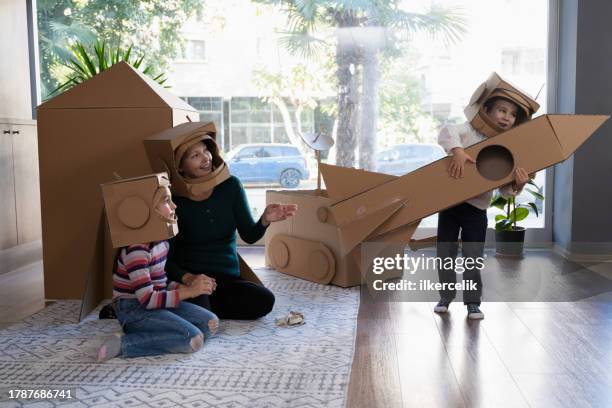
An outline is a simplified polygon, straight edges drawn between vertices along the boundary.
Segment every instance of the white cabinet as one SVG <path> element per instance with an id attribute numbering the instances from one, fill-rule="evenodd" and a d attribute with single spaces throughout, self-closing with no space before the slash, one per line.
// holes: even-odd
<path id="1" fill-rule="evenodd" d="M 17 233 L 16 214 L 15 195 L 14 172 L 11 129 L 8 125 L 0 124 L 0 250 L 12 247 L 17 245 Z"/>
<path id="2" fill-rule="evenodd" d="M 0 250 L 17 245 L 41 239 L 40 194 L 37 137 L 35 120 L 14 120 L 0 119 L 0 232 Z"/>
<path id="3" fill-rule="evenodd" d="M 0 0 L 0 25 L 1 29 L 0 40 L 0 49 L 2 53 L 0 59 L 0 117 L 11 118 L 23 118 L 28 119 L 32 118 L 29 54 L 27 4 L 26 0 Z"/>

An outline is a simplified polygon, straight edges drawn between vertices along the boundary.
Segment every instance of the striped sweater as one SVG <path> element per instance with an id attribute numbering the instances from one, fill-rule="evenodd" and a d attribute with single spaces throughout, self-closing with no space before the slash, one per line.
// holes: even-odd
<path id="1" fill-rule="evenodd" d="M 177 307 L 180 302 L 177 282 L 172 282 L 167 285 L 165 266 L 169 245 L 167 241 L 161 241 L 144 244 L 137 244 L 128 246 L 121 249 L 117 262 L 116 269 L 113 274 L 113 298 L 135 298 L 148 309 L 172 308 Z"/>

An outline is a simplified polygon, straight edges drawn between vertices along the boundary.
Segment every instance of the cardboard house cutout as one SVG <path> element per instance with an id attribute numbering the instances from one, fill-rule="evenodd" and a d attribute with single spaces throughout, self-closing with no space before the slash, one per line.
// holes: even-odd
<path id="1" fill-rule="evenodd" d="M 213 122 L 190 122 L 181 124 L 173 128 L 164 130 L 145 139 L 144 144 L 147 154 L 154 171 L 167 172 L 170 176 L 171 187 L 173 195 L 185 197 L 196 200 L 206 199 L 214 187 L 228 179 L 230 175 L 228 167 L 221 157 L 216 141 L 216 129 Z M 196 179 L 189 179 L 182 176 L 178 169 L 182 155 L 192 145 L 200 141 L 204 142 L 212 153 L 214 170 L 207 176 Z M 261 285 L 263 284 L 245 261 L 238 254 L 241 276 L 245 279 Z"/>
<path id="2" fill-rule="evenodd" d="M 327 190 L 321 196 L 309 191 L 268 191 L 267 202 L 296 202 L 299 207 L 298 213 L 289 220 L 271 225 L 266 235 L 266 263 L 282 271 L 311 281 L 347 286 L 360 285 L 368 271 L 361 271 L 361 242 L 374 242 L 386 244 L 390 248 L 408 244 L 421 219 L 485 192 L 514 181 L 514 170 L 521 166 L 530 174 L 565 160 L 610 117 L 602 115 L 544 115 L 510 130 L 466 148 L 466 152 L 477 160 L 475 165 L 467 165 L 462 179 L 452 178 L 447 171 L 450 157 L 446 157 L 400 177 L 323 164 L 321 169 Z M 334 268 L 312 268 L 310 262 L 321 264 L 320 260 L 310 261 L 315 251 L 320 251 L 330 265 L 334 262 Z M 300 240 L 300 245 L 295 244 L 294 239 Z"/>
<path id="3" fill-rule="evenodd" d="M 82 299 L 87 292 L 83 310 L 92 308 L 102 299 L 112 293 L 111 277 L 102 275 L 104 256 L 104 237 L 103 203 L 100 196 L 99 185 L 113 178 L 114 173 L 126 178 L 153 173 L 141 141 L 146 137 L 186 121 L 199 119 L 196 110 L 158 84 L 125 63 L 121 62 L 66 92 L 40 105 L 38 109 L 38 136 L 41 196 L 43 252 L 45 295 L 46 299 Z"/>
<path id="4" fill-rule="evenodd" d="M 171 188 L 166 172 L 139 177 L 119 180 L 101 185 L 106 217 L 110 231 L 110 237 L 114 249 L 130 245 L 167 240 L 175 236 L 178 232 L 176 218 L 169 220 L 163 218 L 154 210 L 163 197 L 163 187 Z"/>

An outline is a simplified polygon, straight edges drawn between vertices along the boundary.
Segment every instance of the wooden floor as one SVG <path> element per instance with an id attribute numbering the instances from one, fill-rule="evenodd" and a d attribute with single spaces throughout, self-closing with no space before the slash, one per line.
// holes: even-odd
<path id="1" fill-rule="evenodd" d="M 465 307 L 459 303 L 453 303 L 449 314 L 441 316 L 433 312 L 434 303 L 416 302 L 394 302 L 379 298 L 373 300 L 364 289 L 359 312 L 355 353 L 348 393 L 348 408 L 437 407 L 496 407 L 612 407 L 612 292 L 592 291 L 599 294 L 587 302 L 495 302 L 483 304 L 484 321 L 467 321 Z M 583 292 L 591 281 L 602 287 L 602 280 L 612 282 L 612 263 L 578 264 L 570 262 L 550 251 L 532 251 L 521 260 L 490 258 L 486 267 L 506 268 L 513 267 L 521 273 L 530 273 L 529 268 L 547 268 L 540 271 L 550 282 L 543 283 L 548 287 L 563 287 L 569 297 L 574 292 Z M 261 249 L 241 250 L 246 260 L 255 267 L 264 265 Z"/>
<path id="2" fill-rule="evenodd" d="M 347 406 L 351 408 L 398 407 L 612 407 L 612 292 L 600 290 L 587 302 L 494 302 L 481 305 L 486 318 L 479 322 L 468 321 L 463 304 L 453 303 L 449 314 L 442 316 L 432 313 L 433 303 L 419 302 L 392 302 L 387 299 L 374 299 L 363 290 L 358 318 L 355 354 L 349 386 Z M 551 285 L 579 296 L 590 284 L 607 289 L 605 282 L 612 281 L 612 263 L 588 264 L 571 263 L 554 253 L 540 251 L 527 254 L 523 260 L 489 260 L 499 268 L 513 268 L 524 275 L 535 269 L 543 269 Z M 24 305 L 41 305 L 42 264 L 33 263 L 21 273 L 29 279 L 17 279 L 9 273 L 0 274 L 0 288 L 10 287 Z M 251 247 L 239 251 L 254 268 L 264 266 L 263 249 Z M 6 300 L 0 310 L 0 321 L 15 321 L 15 308 L 8 310 Z M 21 282 L 34 290 L 22 291 L 15 283 Z"/>

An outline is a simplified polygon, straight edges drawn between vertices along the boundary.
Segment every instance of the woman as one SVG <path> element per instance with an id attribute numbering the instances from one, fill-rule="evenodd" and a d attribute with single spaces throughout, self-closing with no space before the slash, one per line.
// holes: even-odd
<path id="1" fill-rule="evenodd" d="M 219 318 L 234 319 L 256 319 L 270 313 L 274 304 L 274 296 L 270 290 L 240 277 L 240 269 L 236 246 L 236 230 L 245 242 L 253 243 L 263 237 L 267 227 L 271 222 L 281 221 L 294 214 L 297 209 L 296 205 L 271 204 L 267 206 L 261 218 L 257 222 L 252 218 L 245 191 L 237 177 L 226 175 L 220 183 L 208 189 L 201 190 L 190 198 L 175 196 L 180 234 L 172 240 L 166 270 L 170 279 L 189 285 L 201 279 L 213 281 L 213 290 L 211 294 L 199 296 L 188 301 L 204 307 L 216 314 Z M 178 173 L 188 182 L 200 179 L 205 186 L 208 178 L 225 165 L 219 153 L 216 143 L 208 135 L 202 138 L 181 146 L 176 150 L 175 161 L 178 165 Z"/>

